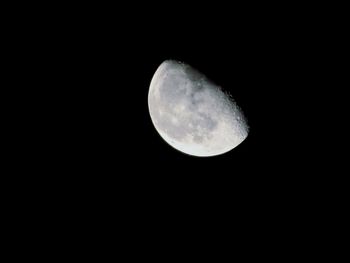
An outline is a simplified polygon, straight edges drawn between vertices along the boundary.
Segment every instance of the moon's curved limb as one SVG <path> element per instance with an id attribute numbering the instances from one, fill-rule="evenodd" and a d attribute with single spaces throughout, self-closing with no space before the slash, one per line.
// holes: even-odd
<path id="1" fill-rule="evenodd" d="M 203 75 L 188 65 L 183 63 L 171 60 L 166 60 L 157 69 L 151 81 L 148 98 L 149 111 L 153 124 L 160 135 L 166 142 L 179 151 L 196 156 L 213 156 L 225 153 L 231 150 L 241 143 L 248 135 L 249 130 L 245 117 L 230 95 L 226 94 L 222 89 L 211 82 Z"/>

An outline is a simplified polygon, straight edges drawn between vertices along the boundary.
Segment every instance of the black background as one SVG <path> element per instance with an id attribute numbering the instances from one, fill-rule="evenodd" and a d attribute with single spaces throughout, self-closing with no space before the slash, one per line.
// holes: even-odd
<path id="1" fill-rule="evenodd" d="M 200 12 L 195 9 L 177 10 L 170 6 L 162 11 L 146 14 L 141 10 L 134 13 L 129 10 L 125 16 L 102 7 L 96 10 L 75 8 L 66 11 L 62 14 L 54 12 L 45 16 L 51 23 L 44 24 L 46 19 L 37 21 L 40 27 L 32 26 L 29 37 L 33 42 L 35 64 L 38 68 L 38 75 L 43 76 L 38 86 L 38 99 L 47 107 L 48 111 L 39 104 L 38 110 L 45 116 L 44 129 L 40 134 L 47 139 L 43 147 L 48 153 L 42 152 L 49 164 L 44 166 L 48 173 L 56 169 L 66 177 L 62 183 L 79 188 L 79 184 L 87 184 L 89 191 L 107 192 L 114 193 L 114 187 L 130 190 L 136 198 L 144 199 L 156 191 L 159 202 L 167 202 L 163 195 L 186 202 L 192 196 L 201 200 L 215 198 L 218 204 L 235 202 L 235 196 L 244 196 L 243 200 L 263 200 L 273 193 L 275 202 L 282 202 L 278 195 L 302 184 L 296 174 L 288 175 L 289 170 L 294 170 L 300 163 L 304 154 L 303 136 L 307 136 L 307 131 L 301 132 L 305 116 L 299 116 L 306 93 L 312 92 L 308 81 L 312 71 L 309 64 L 315 50 L 309 36 L 315 32 L 286 12 L 274 13 L 249 8 L 224 12 L 224 6 L 218 10 L 209 8 Z M 175 150 L 164 142 L 153 127 L 148 111 L 147 98 L 150 81 L 156 69 L 166 59 L 173 59 L 186 62 L 201 71 L 214 81 L 230 91 L 247 116 L 251 130 L 248 139 L 231 152 L 218 157 L 206 158 L 190 157 Z"/>
<path id="2" fill-rule="evenodd" d="M 30 97 L 30 111 L 22 113 L 25 131 L 21 154 L 27 161 L 20 167 L 34 172 L 34 176 L 21 179 L 23 185 L 36 185 L 31 195 L 37 196 L 37 201 L 28 200 L 32 214 L 36 206 L 41 212 L 44 207 L 46 221 L 59 220 L 58 231 L 73 229 L 76 235 L 87 235 L 86 228 L 92 225 L 91 234 L 95 231 L 128 231 L 125 243 L 131 242 L 133 235 L 141 236 L 140 242 L 147 242 L 149 237 L 189 236 L 204 237 L 221 233 L 239 235 L 244 245 L 254 235 L 261 244 L 271 235 L 276 240 L 287 236 L 316 235 L 317 225 L 314 215 L 326 202 L 328 192 L 318 186 L 326 184 L 328 179 L 313 171 L 315 163 L 309 158 L 313 151 L 319 150 L 318 135 L 310 128 L 315 121 L 314 91 L 321 92 L 317 83 L 328 81 L 321 70 L 326 57 L 322 54 L 323 32 L 327 26 L 308 14 L 318 12 L 302 7 L 297 12 L 292 7 L 260 6 L 207 6 L 200 8 L 178 3 L 155 9 L 142 7 L 96 6 L 92 5 L 55 7 L 30 18 L 31 23 L 20 23 L 20 40 L 15 43 L 23 68 L 30 68 L 30 72 L 21 79 L 30 84 L 20 93 L 24 100 Z M 167 58 L 184 61 L 205 74 L 216 83 L 229 90 L 246 115 L 250 129 L 249 137 L 235 149 L 223 155 L 209 158 L 192 157 L 179 152 L 164 142 L 153 127 L 148 110 L 147 98 L 150 81 L 158 66 Z"/>
<path id="3" fill-rule="evenodd" d="M 87 13 L 74 11 L 66 22 L 47 25 L 39 49 L 44 59 L 40 68 L 45 68 L 43 88 L 49 97 L 45 102 L 51 108 L 52 103 L 56 106 L 54 118 L 47 118 L 54 126 L 51 130 L 57 137 L 61 157 L 74 167 L 90 172 L 101 172 L 124 173 L 125 166 L 132 171 L 144 166 L 144 174 L 153 173 L 158 178 L 164 178 L 174 170 L 193 183 L 197 181 L 196 176 L 211 180 L 222 177 L 230 185 L 238 178 L 245 178 L 244 173 L 255 177 L 258 183 L 263 177 L 259 175 L 259 166 L 265 174 L 271 172 L 272 179 L 283 164 L 289 165 L 293 159 L 298 163 L 305 152 L 303 142 L 308 135 L 305 125 L 311 111 L 305 111 L 305 103 L 309 102 L 308 95 L 314 92 L 312 85 L 317 48 L 311 37 L 316 29 L 309 29 L 305 22 L 300 23 L 286 12 L 274 13 L 249 8 L 242 11 L 221 13 L 215 10 L 208 10 L 200 15 L 194 15 L 195 10 L 186 12 L 169 9 L 148 15 L 135 14 L 125 17 L 120 17 L 112 13 Z M 159 136 L 152 125 L 148 111 L 147 98 L 150 81 L 156 69 L 166 58 L 183 61 L 200 70 L 217 83 L 230 91 L 247 116 L 251 130 L 248 139 L 233 151 L 221 156 L 210 158 L 194 158 L 180 153 L 168 146 Z"/>

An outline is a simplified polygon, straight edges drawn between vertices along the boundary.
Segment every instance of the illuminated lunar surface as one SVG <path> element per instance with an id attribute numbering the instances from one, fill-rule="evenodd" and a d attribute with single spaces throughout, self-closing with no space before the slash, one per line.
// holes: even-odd
<path id="1" fill-rule="evenodd" d="M 171 60 L 166 60 L 159 66 L 154 75 L 151 82 L 148 97 L 148 103 L 150 115 L 153 123 L 160 136 L 170 145 L 174 148 L 182 152 L 190 155 L 203 157 L 219 155 L 228 152 L 245 140 L 248 135 L 248 128 L 246 120 L 242 112 L 230 95 L 224 92 L 221 88 L 210 81 L 202 74 L 188 65 L 183 63 Z"/>

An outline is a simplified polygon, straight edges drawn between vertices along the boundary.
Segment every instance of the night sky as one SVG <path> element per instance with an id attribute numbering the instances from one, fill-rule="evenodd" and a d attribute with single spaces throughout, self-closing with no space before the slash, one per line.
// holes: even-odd
<path id="1" fill-rule="evenodd" d="M 303 50 L 308 49 L 299 38 L 293 37 L 295 31 L 288 19 L 283 21 L 280 16 L 266 18 L 258 12 L 245 12 L 234 16 L 229 14 L 217 15 L 212 19 L 203 19 L 184 14 L 182 18 L 170 13 L 150 20 L 124 24 L 123 19 L 113 16 L 99 16 L 99 22 L 91 19 L 87 25 L 77 23 L 77 28 L 70 26 L 69 37 L 62 38 L 62 44 L 55 43 L 54 47 L 59 47 L 56 54 L 60 67 L 59 74 L 53 72 L 57 79 L 57 91 L 62 101 L 55 100 L 60 106 L 57 115 L 63 125 L 58 125 L 57 137 L 58 157 L 53 162 L 59 171 L 66 173 L 64 183 L 71 184 L 85 192 L 111 196 L 124 194 L 132 205 L 147 202 L 165 207 L 180 203 L 187 208 L 193 202 L 202 207 L 212 201 L 212 206 L 232 209 L 236 206 L 246 209 L 253 207 L 264 210 L 284 207 L 297 197 L 292 193 L 296 186 L 301 194 L 313 180 L 304 178 L 298 168 L 307 152 L 301 143 L 306 137 L 300 140 L 303 123 L 300 107 L 303 103 L 300 93 L 305 91 L 304 70 L 307 64 Z M 247 117 L 250 130 L 248 138 L 240 145 L 228 153 L 216 157 L 204 158 L 193 157 L 180 153 L 163 141 L 154 128 L 149 115 L 147 98 L 150 81 L 158 66 L 166 59 L 182 60 L 202 72 L 216 83 L 229 90 Z"/>
<path id="2" fill-rule="evenodd" d="M 23 52 L 26 64 L 21 65 L 32 69 L 34 73 L 23 77 L 37 88 L 23 92 L 23 100 L 29 95 L 36 98 L 32 104 L 36 114 L 23 112 L 31 120 L 22 127 L 29 131 L 26 136 L 29 145 L 21 155 L 30 157 L 25 168 L 36 169 L 38 176 L 25 179 L 47 193 L 38 197 L 49 199 L 47 207 L 63 206 L 79 218 L 86 218 L 87 214 L 106 225 L 106 230 L 117 221 L 122 221 L 121 226 L 132 226 L 130 232 L 144 233 L 144 242 L 154 229 L 170 228 L 169 233 L 186 235 L 188 228 L 203 236 L 205 224 L 216 225 L 219 232 L 227 232 L 229 236 L 241 235 L 243 243 L 249 239 L 249 235 L 258 234 L 260 242 L 274 230 L 277 238 L 279 228 L 289 234 L 299 232 L 300 214 L 309 215 L 322 204 L 312 199 L 326 179 L 313 171 L 317 162 L 310 160 L 311 150 L 319 150 L 320 134 L 309 128 L 317 117 L 317 108 L 313 106 L 316 79 L 322 79 L 320 49 L 317 38 L 318 29 L 308 18 L 308 13 L 299 12 L 297 17 L 288 7 L 276 12 L 268 6 L 235 6 L 207 7 L 205 11 L 179 4 L 175 6 L 170 5 L 148 14 L 142 7 L 123 10 L 116 7 L 102 7 L 88 6 L 64 9 L 67 12 L 48 13 L 34 25 L 23 24 L 23 31 L 28 33 L 22 38 L 28 44 Z M 150 82 L 158 66 L 166 59 L 179 60 L 191 65 L 231 93 L 247 118 L 250 131 L 246 140 L 231 151 L 219 156 L 203 158 L 186 155 L 172 148 L 161 138 L 153 126 L 149 113 L 147 99 Z"/>
<path id="3" fill-rule="evenodd" d="M 309 51 L 311 46 L 304 31 L 297 31 L 298 25 L 283 18 L 283 14 L 268 16 L 255 9 L 242 9 L 242 12 L 224 13 L 213 12 L 211 19 L 203 15 L 194 16 L 191 12 L 170 12 L 130 21 L 109 12 L 93 16 L 83 13 L 78 17 L 73 11 L 67 23 L 48 25 L 45 43 L 39 46 L 44 52 L 42 64 L 46 83 L 50 83 L 50 89 L 45 91 L 51 99 L 44 102 L 52 108 L 47 129 L 54 132 L 55 141 L 51 143 L 57 147 L 56 158 L 50 160 L 59 171 L 71 170 L 78 175 L 69 179 L 78 184 L 88 178 L 92 188 L 94 183 L 110 188 L 122 181 L 130 188 L 137 182 L 142 189 L 167 189 L 171 192 L 183 187 L 230 195 L 232 187 L 249 196 L 261 196 L 268 189 L 272 189 L 277 181 L 282 180 L 283 187 L 278 187 L 279 191 L 291 186 L 289 177 L 280 177 L 287 170 L 297 169 L 290 161 L 299 156 L 291 153 L 300 148 L 300 135 L 304 120 L 299 108 L 304 104 L 302 95 L 309 84 L 304 75 L 312 55 Z M 202 72 L 216 83 L 228 90 L 246 115 L 250 129 L 249 137 L 240 145 L 226 154 L 209 158 L 192 157 L 178 152 L 163 141 L 154 128 L 149 115 L 147 98 L 150 81 L 158 66 L 167 58 L 185 62 Z M 55 68 L 49 67 L 51 61 L 56 61 Z"/>

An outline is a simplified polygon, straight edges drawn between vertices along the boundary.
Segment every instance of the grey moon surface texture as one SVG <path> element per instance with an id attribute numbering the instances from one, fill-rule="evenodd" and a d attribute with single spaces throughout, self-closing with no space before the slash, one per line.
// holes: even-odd
<path id="1" fill-rule="evenodd" d="M 157 69 L 151 81 L 148 97 L 148 103 L 150 115 L 154 126 L 162 138 L 170 145 L 174 148 L 184 153 L 195 156 L 203 157 L 219 155 L 228 152 L 237 146 L 247 138 L 249 130 L 246 119 L 242 111 L 235 102 L 231 96 L 204 76 L 204 75 L 188 65 L 174 60 L 166 60 Z"/>

